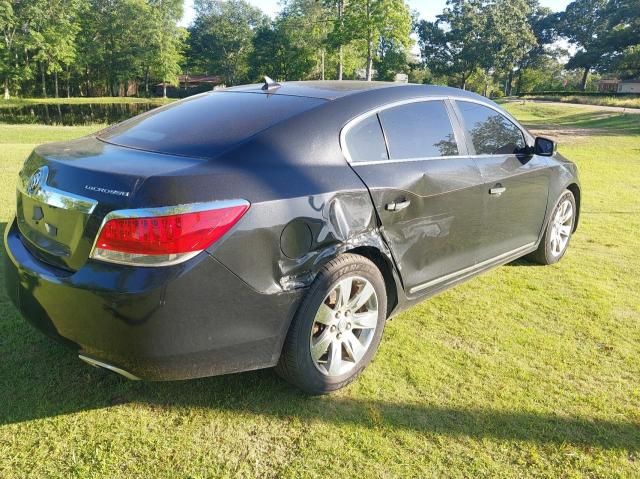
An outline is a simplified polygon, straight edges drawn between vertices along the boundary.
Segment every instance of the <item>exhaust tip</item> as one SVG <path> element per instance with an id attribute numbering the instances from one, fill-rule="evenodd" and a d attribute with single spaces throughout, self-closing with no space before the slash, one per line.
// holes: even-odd
<path id="1" fill-rule="evenodd" d="M 92 366 L 98 368 L 106 369 L 122 376 L 128 379 L 133 380 L 140 380 L 140 378 L 122 369 L 112 365 L 80 354 L 78 357 L 83 361 Z"/>

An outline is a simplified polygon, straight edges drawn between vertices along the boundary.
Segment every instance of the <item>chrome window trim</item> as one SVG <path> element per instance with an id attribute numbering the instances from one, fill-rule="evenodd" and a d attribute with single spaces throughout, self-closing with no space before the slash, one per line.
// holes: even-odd
<path id="1" fill-rule="evenodd" d="M 412 294 L 442 283 L 451 280 L 455 280 L 463 278 L 467 274 L 471 274 L 491 264 L 515 255 L 527 250 L 536 245 L 535 241 L 522 246 L 470 266 L 437 278 L 410 288 L 409 293 Z"/>
<path id="2" fill-rule="evenodd" d="M 351 128 L 370 116 L 375 115 L 387 109 L 408 104 L 430 101 L 462 101 L 479 104 L 495 111 L 505 117 L 521 130 L 526 142 L 533 138 L 520 123 L 508 113 L 501 110 L 497 107 L 478 99 L 460 97 L 456 96 L 424 96 L 401 100 L 376 107 L 357 116 L 348 121 L 343 127 L 340 132 L 339 140 L 341 149 L 348 163 L 353 166 L 364 166 L 380 164 L 422 161 L 441 160 L 486 157 L 505 156 L 503 154 L 460 155 L 423 157 L 417 158 L 395 159 L 390 158 L 386 160 L 358 162 L 353 160 L 348 149 L 346 140 L 346 136 Z M 458 144 L 460 141 L 453 125 L 453 119 L 450 118 Z M 380 122 L 383 135 L 385 135 L 384 130 Z"/>
<path id="3" fill-rule="evenodd" d="M 48 170 L 44 170 L 47 171 L 46 175 L 42 180 L 42 184 L 34 191 L 30 193 L 26 190 L 30 177 L 26 177 L 21 173 L 17 189 L 24 195 L 32 199 L 57 208 L 77 211 L 89 215 L 93 212 L 98 203 L 96 200 L 79 195 L 63 191 L 47 185 L 48 174 Z"/>
<path id="4" fill-rule="evenodd" d="M 89 258 L 105 262 L 134 266 L 160 267 L 174 265 L 188 260 L 200 254 L 203 250 L 184 253 L 161 255 L 142 255 L 101 249 L 96 247 L 97 241 L 103 228 L 107 222 L 113 219 L 159 217 L 180 214 L 193 213 L 221 209 L 238 206 L 250 206 L 249 201 L 242 199 L 235 199 L 231 200 L 222 200 L 157 207 L 133 209 L 114 210 L 108 213 L 103 219 L 94 239 Z M 126 260 L 124 255 L 128 255 Z"/>
<path id="5" fill-rule="evenodd" d="M 405 159 L 394 159 L 375 161 L 374 159 L 373 161 L 355 162 L 351 163 L 352 166 L 365 166 L 383 163 L 402 163 L 422 161 L 441 160 L 457 159 L 461 159 L 472 158 L 472 155 L 450 155 L 452 156 L 430 157 L 424 157 Z"/>

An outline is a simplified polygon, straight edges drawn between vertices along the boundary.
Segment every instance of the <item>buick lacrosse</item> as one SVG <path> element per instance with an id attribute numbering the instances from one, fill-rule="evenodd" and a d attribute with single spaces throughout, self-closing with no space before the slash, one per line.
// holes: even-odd
<path id="1" fill-rule="evenodd" d="M 562 259 L 578 221 L 581 193 L 575 165 L 558 154 L 552 140 L 533 136 L 498 105 L 476 94 L 445 87 L 368 82 L 287 82 L 280 85 L 267 78 L 264 83 L 210 92 L 170 104 L 78 140 L 39 146 L 27 159 L 18 177 L 16 216 L 5 233 L 8 293 L 23 316 L 39 329 L 71 346 L 83 361 L 133 379 L 164 380 L 193 378 L 275 366 L 280 375 L 311 394 L 325 393 L 348 384 L 367 366 L 378 348 L 386 321 L 407 307 L 492 268 L 524 256 L 546 265 Z"/>

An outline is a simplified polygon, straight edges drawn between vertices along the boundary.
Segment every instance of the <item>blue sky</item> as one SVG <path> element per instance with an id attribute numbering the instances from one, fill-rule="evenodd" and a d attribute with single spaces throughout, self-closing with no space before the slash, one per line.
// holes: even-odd
<path id="1" fill-rule="evenodd" d="M 446 0 L 408 0 L 410 7 L 418 11 L 422 18 L 433 20 L 437 14 L 441 12 L 446 4 Z M 247 0 L 252 4 L 262 9 L 264 12 L 273 17 L 279 10 L 279 0 Z M 555 11 L 559 11 L 564 10 L 566 6 L 571 1 L 567 0 L 540 0 L 541 4 L 550 8 Z M 194 14 L 192 6 L 193 0 L 185 0 L 185 14 L 182 23 L 184 25 L 190 25 Z"/>

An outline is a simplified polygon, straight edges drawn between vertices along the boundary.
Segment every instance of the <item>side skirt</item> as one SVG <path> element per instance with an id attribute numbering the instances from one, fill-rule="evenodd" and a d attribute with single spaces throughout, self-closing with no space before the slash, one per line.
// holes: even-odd
<path id="1" fill-rule="evenodd" d="M 510 251 L 455 272 L 440 277 L 425 283 L 415 286 L 409 290 L 405 303 L 394 312 L 394 315 L 411 306 L 480 274 L 492 269 L 511 262 L 532 252 L 537 248 L 537 242 L 532 242 Z"/>

